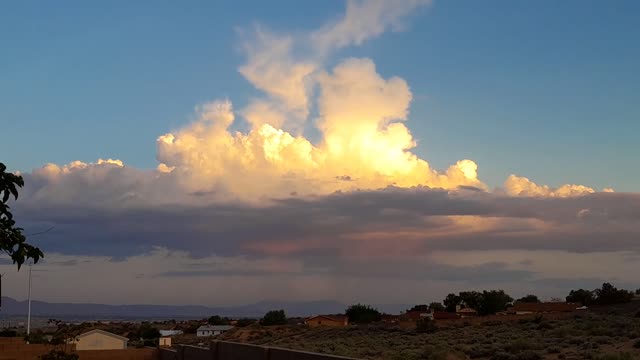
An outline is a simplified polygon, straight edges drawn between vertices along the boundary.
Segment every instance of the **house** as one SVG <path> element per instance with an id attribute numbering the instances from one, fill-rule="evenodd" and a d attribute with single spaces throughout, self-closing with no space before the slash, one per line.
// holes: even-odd
<path id="1" fill-rule="evenodd" d="M 159 330 L 161 336 L 163 337 L 167 337 L 180 335 L 184 334 L 182 330 Z"/>
<path id="2" fill-rule="evenodd" d="M 230 330 L 234 328 L 234 326 L 228 325 L 202 325 L 204 326 L 200 326 L 197 330 L 197 336 L 199 337 L 214 336 L 219 335 Z"/>
<path id="3" fill-rule="evenodd" d="M 433 319 L 436 320 L 449 320 L 458 319 L 459 315 L 457 313 L 451 312 L 439 312 L 437 311 L 433 313 Z"/>
<path id="4" fill-rule="evenodd" d="M 463 318 L 468 317 L 477 316 L 478 314 L 476 310 L 471 308 L 461 308 L 456 310 L 456 314 Z"/>
<path id="5" fill-rule="evenodd" d="M 171 347 L 171 337 L 163 337 L 159 338 L 159 346 L 162 347 Z"/>
<path id="6" fill-rule="evenodd" d="M 387 323 L 394 324 L 399 322 L 401 317 L 400 315 L 384 314 L 382 315 L 381 316 L 381 320 L 383 323 Z"/>
<path id="7" fill-rule="evenodd" d="M 316 315 L 305 320 L 305 324 L 312 327 L 321 326 L 327 326 L 340 327 L 348 325 L 348 320 L 347 316 L 341 315 Z"/>
<path id="8" fill-rule="evenodd" d="M 533 303 L 517 302 L 516 301 L 510 311 L 518 315 L 537 313 L 564 312 L 570 312 L 575 311 L 582 306 L 576 303 L 554 302 Z"/>
<path id="9" fill-rule="evenodd" d="M 429 312 L 425 311 L 408 311 L 401 315 L 400 314 L 401 320 L 406 321 L 416 321 L 421 319 L 428 318 L 433 319 L 433 314 Z"/>
<path id="10" fill-rule="evenodd" d="M 126 349 L 127 347 L 128 338 L 111 333 L 103 330 L 96 329 L 84 333 L 77 336 L 73 342 L 76 346 L 76 350 L 80 351 L 83 350 L 107 350 Z"/>

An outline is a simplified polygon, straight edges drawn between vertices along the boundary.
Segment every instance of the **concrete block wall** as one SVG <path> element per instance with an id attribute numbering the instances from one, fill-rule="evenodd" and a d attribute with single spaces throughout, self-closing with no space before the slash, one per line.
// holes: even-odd
<path id="1" fill-rule="evenodd" d="M 239 343 L 219 341 L 213 341 L 209 349 L 199 347 L 180 345 L 178 350 L 163 349 L 159 349 L 159 360 L 358 360 L 356 359 L 314 353 L 278 348 Z"/>
<path id="2" fill-rule="evenodd" d="M 22 338 L 0 338 L 0 360 L 37 360 L 43 355 L 55 348 L 53 346 L 40 344 L 26 344 Z M 158 349 L 154 348 L 145 348 L 141 349 L 105 350 L 98 350 L 76 351 L 80 360 L 158 360 Z M 71 345 L 67 349 L 72 351 L 76 348 Z"/>

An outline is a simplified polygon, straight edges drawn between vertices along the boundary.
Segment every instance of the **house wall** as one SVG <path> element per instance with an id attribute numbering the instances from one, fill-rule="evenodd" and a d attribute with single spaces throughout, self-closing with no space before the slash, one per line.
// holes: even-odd
<path id="1" fill-rule="evenodd" d="M 88 335 L 80 337 L 75 343 L 77 350 L 107 350 L 126 349 L 127 341 L 103 334 L 99 333 L 93 333 Z"/>
<path id="2" fill-rule="evenodd" d="M 55 348 L 53 346 L 40 344 L 26 344 L 22 338 L 0 338 L 0 359 L 23 360 L 38 360 L 43 355 Z M 158 350 L 154 348 L 143 348 L 141 349 L 101 350 L 89 350 L 76 352 L 79 356 L 79 360 L 114 360 L 118 359 L 135 360 L 155 360 L 159 358 Z M 73 351 L 74 345 L 69 345 L 68 350 Z"/>

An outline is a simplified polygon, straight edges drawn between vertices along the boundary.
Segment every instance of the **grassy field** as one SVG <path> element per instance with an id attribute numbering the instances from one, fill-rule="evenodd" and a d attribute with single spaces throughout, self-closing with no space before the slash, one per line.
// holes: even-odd
<path id="1" fill-rule="evenodd" d="M 577 314 L 558 316 L 529 316 L 517 318 L 505 317 L 478 318 L 472 321 L 458 320 L 439 323 L 435 333 L 417 333 L 415 329 L 402 329 L 396 326 L 382 325 L 351 326 L 344 328 L 310 328 L 303 325 L 274 327 L 252 326 L 233 330 L 218 339 L 303 350 L 368 359 L 447 359 L 451 360 L 460 359 L 528 360 L 543 359 L 600 359 L 605 360 L 628 359 L 640 359 L 640 307 L 640 303 L 623 309 L 609 308 Z"/>

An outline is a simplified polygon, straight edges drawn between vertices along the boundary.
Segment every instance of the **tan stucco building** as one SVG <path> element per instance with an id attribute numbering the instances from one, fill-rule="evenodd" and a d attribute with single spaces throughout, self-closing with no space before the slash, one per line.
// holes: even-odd
<path id="1" fill-rule="evenodd" d="M 309 318 L 305 320 L 305 324 L 311 327 L 323 326 L 327 326 L 342 327 L 348 325 L 348 319 L 346 316 L 334 315 L 318 315 Z"/>
<path id="2" fill-rule="evenodd" d="M 130 340 L 126 338 L 103 330 L 95 329 L 77 336 L 74 342 L 78 351 L 83 350 L 103 350 L 126 349 L 128 340 Z"/>

